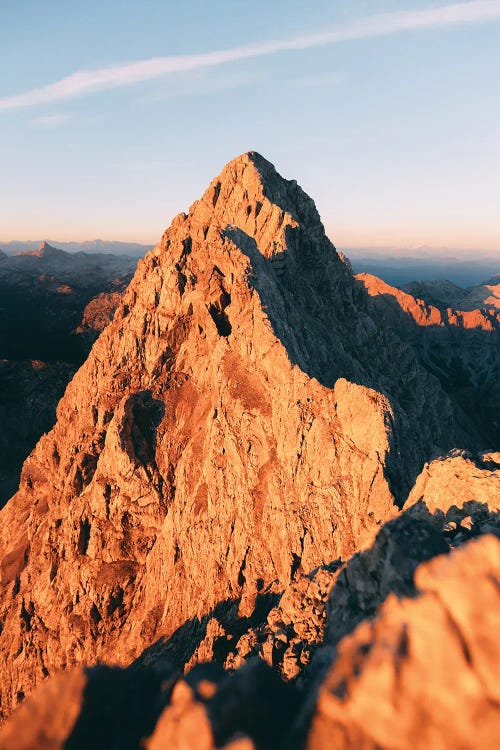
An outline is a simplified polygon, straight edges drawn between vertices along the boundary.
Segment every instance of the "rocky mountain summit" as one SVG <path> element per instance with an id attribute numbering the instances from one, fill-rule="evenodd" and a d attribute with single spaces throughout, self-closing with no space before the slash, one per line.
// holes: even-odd
<path id="1" fill-rule="evenodd" d="M 24 704 L 5 727 L 2 748 L 41 747 L 42 737 L 53 737 L 52 747 L 256 747 L 326 747 L 329 734 L 344 738 L 342 747 L 410 747 L 420 713 L 409 694 L 398 746 L 357 719 L 368 699 L 357 681 L 358 659 L 369 686 L 383 655 L 385 675 L 401 668 L 443 684 L 420 645 L 415 654 L 404 640 L 377 657 L 379 644 L 399 633 L 408 610 L 410 642 L 423 643 L 420 625 L 429 611 L 418 604 L 435 585 L 417 577 L 421 564 L 438 557 L 428 577 L 440 576 L 439 554 L 460 572 L 469 557 L 485 584 L 479 606 L 490 607 L 492 620 L 479 621 L 474 610 L 464 624 L 471 642 L 488 630 L 498 613 L 498 588 L 486 582 L 497 575 L 499 522 L 492 500 L 500 495 L 500 456 L 486 451 L 482 431 L 394 330 L 327 238 L 313 202 L 294 181 L 284 180 L 264 158 L 252 152 L 231 161 L 186 214 L 180 214 L 139 266 L 117 309 L 59 403 L 56 422 L 24 464 L 19 490 L 0 513 L 0 690 L 4 718 L 47 677 L 63 671 Z M 440 604 L 429 612 L 442 628 L 442 648 L 455 648 L 457 633 Z M 380 690 L 380 705 L 389 717 L 397 710 L 397 687 Z M 458 666 L 479 681 L 482 669 L 462 661 Z M 439 501 L 436 488 L 444 480 L 453 489 Z M 476 690 L 478 712 L 492 693 Z M 395 616 L 391 595 L 405 598 Z M 376 617 L 371 630 L 361 621 Z M 458 707 L 451 700 L 446 717 Z M 122 669 L 99 667 L 104 662 Z"/>

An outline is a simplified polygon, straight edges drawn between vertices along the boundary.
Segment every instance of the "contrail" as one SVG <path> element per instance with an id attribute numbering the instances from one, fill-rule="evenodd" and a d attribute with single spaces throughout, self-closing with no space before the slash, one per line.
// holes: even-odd
<path id="1" fill-rule="evenodd" d="M 475 0 L 430 9 L 401 11 L 365 17 L 346 25 L 315 33 L 279 40 L 256 43 L 226 50 L 220 50 L 199 54 L 152 58 L 93 70 L 80 71 L 47 85 L 0 99 L 0 110 L 12 110 L 64 100 L 109 89 L 127 86 L 136 83 L 181 72 L 227 64 L 232 62 L 275 54 L 280 52 L 303 50 L 371 37 L 383 36 L 405 31 L 500 20 L 500 0 Z"/>

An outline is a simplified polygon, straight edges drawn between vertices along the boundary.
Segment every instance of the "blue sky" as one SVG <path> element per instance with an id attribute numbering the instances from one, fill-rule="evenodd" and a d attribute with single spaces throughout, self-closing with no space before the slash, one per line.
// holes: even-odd
<path id="1" fill-rule="evenodd" d="M 66 1 L 0 0 L 0 240 L 50 237 L 65 240 L 97 238 L 156 242 L 173 216 L 194 201 L 229 159 L 252 148 L 270 159 L 284 176 L 296 179 L 316 201 L 330 237 L 341 247 L 377 245 L 404 247 L 426 245 L 500 250 L 500 0 L 472 0 L 458 4 L 426 0 L 312 0 L 192 1 L 146 0 Z"/>

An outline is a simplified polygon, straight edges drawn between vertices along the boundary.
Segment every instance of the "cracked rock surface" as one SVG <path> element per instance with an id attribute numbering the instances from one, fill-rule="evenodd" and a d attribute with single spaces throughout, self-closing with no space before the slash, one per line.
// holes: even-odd
<path id="1" fill-rule="evenodd" d="M 152 730 L 139 722 L 138 737 L 150 737 L 150 748 L 181 745 L 185 711 L 210 728 L 205 745 L 239 742 L 240 746 L 275 747 L 277 741 L 258 727 L 273 724 L 256 696 L 299 707 L 310 719 L 310 704 L 339 645 L 365 617 L 372 617 L 391 591 L 408 598 L 415 594 L 414 572 L 420 563 L 455 546 L 435 524 L 434 509 L 423 519 L 420 494 L 398 515 L 425 463 L 453 448 L 468 446 L 460 411 L 406 345 L 386 326 L 327 238 L 312 200 L 293 182 L 282 179 L 267 160 L 251 152 L 231 161 L 187 214 L 179 214 L 156 247 L 141 262 L 110 323 L 101 334 L 58 405 L 56 423 L 24 464 L 19 490 L 0 514 L 0 686 L 3 717 L 45 678 L 64 670 L 75 679 L 75 691 L 85 690 L 88 667 L 103 662 L 128 668 L 122 674 L 160 675 L 167 717 Z M 208 659 L 226 669 L 205 692 L 181 687 L 169 696 L 181 673 Z M 293 720 L 285 714 L 279 742 L 291 732 L 296 741 L 309 719 L 292 731 Z M 499 471 L 493 459 L 484 465 L 493 487 Z"/>

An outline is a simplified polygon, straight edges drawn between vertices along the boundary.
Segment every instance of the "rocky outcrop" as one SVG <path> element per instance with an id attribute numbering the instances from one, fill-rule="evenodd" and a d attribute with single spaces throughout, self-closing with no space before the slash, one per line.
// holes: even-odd
<path id="1" fill-rule="evenodd" d="M 422 282 L 413 282 L 403 285 L 401 289 L 413 296 L 425 300 L 426 303 L 434 305 L 443 309 L 450 308 L 461 311 L 489 310 L 494 311 L 500 309 L 500 273 L 481 284 L 464 290 L 447 281 Z"/>
<path id="2" fill-rule="evenodd" d="M 500 452 L 487 452 L 475 455 L 467 451 L 452 451 L 448 456 L 439 458 L 425 465 L 406 501 L 404 509 L 412 508 L 416 503 L 424 503 L 430 514 L 438 514 L 442 517 L 446 513 L 457 512 L 461 509 L 475 507 L 483 510 L 483 514 L 500 513 Z M 491 528 L 484 528 L 481 533 L 487 533 Z"/>
<path id="3" fill-rule="evenodd" d="M 103 292 L 90 300 L 84 310 L 81 322 L 75 331 L 77 333 L 86 336 L 94 341 L 98 336 L 111 321 L 123 295 L 124 289 L 110 292 Z"/>
<path id="4" fill-rule="evenodd" d="M 415 281 L 401 285 L 400 290 L 414 298 L 423 301 L 428 305 L 444 310 L 448 308 L 461 309 L 460 304 L 466 293 L 464 289 L 448 280 L 443 279 L 432 281 Z"/>
<path id="5" fill-rule="evenodd" d="M 439 379 L 443 388 L 467 417 L 468 430 L 480 436 L 478 445 L 490 449 L 500 444 L 500 313 L 493 309 L 478 309 L 466 311 L 438 307 L 389 285 L 376 277 L 360 273 L 356 278 L 369 294 L 375 309 L 382 318 L 398 335 L 401 339 L 410 345 L 423 366 Z"/>
<path id="6" fill-rule="evenodd" d="M 454 408 L 435 379 L 419 366 L 411 350 L 372 316 L 368 299 L 326 237 L 315 206 L 294 182 L 285 181 L 264 158 L 252 153 L 231 161 L 187 214 L 178 215 L 155 249 L 142 261 L 113 318 L 68 387 L 58 407 L 56 427 L 41 440 L 23 467 L 20 490 L 0 515 L 2 703 L 5 712 L 47 675 L 75 664 L 107 660 L 127 665 L 150 647 L 158 657 L 172 636 L 193 633 L 202 640 L 197 623 L 219 613 L 221 628 L 234 638 L 241 636 L 233 618 L 252 618 L 297 576 L 370 545 L 381 524 L 402 504 L 419 470 L 434 451 L 450 448 L 466 438 L 456 430 Z M 193 649 L 178 660 L 181 666 L 193 656 Z"/>
<path id="7" fill-rule="evenodd" d="M 388 598 L 373 620 L 364 622 L 339 644 L 336 658 L 321 686 L 305 746 L 317 750 L 324 748 L 410 749 L 429 748 L 494 748 L 500 741 L 500 726 L 498 665 L 500 656 L 497 634 L 500 623 L 500 543 L 496 537 L 486 536 L 449 556 L 439 557 L 419 567 L 415 575 L 416 598 L 401 600 L 393 594 Z"/>
<path id="8" fill-rule="evenodd" d="M 500 330 L 500 314 L 493 310 L 481 309 L 477 307 L 466 310 L 460 307 L 453 308 L 449 306 L 445 307 L 432 304 L 386 283 L 377 277 L 366 274 L 359 274 L 355 277 L 364 285 L 371 297 L 376 298 L 381 298 L 380 303 L 384 303 L 388 311 L 394 308 L 393 299 L 400 309 L 405 312 L 409 320 L 421 327 L 427 327 L 434 326 L 452 328 L 457 327 L 463 329 L 477 329 L 488 332 Z M 413 288 L 419 286 L 414 284 Z"/>
<path id="9" fill-rule="evenodd" d="M 455 504 L 458 483 L 446 503 L 443 483 L 456 472 L 462 497 L 481 497 L 488 483 L 492 498 L 500 497 L 500 465 L 494 456 L 476 457 L 454 454 L 426 466 L 413 492 L 425 491 L 416 504 L 411 494 L 406 508 L 382 528 L 372 546 L 343 563 L 337 561 L 296 577 L 267 613 L 262 609 L 253 625 L 239 620 L 243 631 L 237 639 L 212 618 L 206 622 L 205 636 L 198 646 L 198 657 L 212 662 L 192 667 L 184 677 L 169 658 L 173 651 L 164 648 L 162 659 L 138 662 L 125 670 L 105 667 L 78 668 L 49 680 L 15 712 L 0 734 L 0 746 L 6 750 L 121 748 L 158 750 L 165 747 L 210 749 L 223 746 L 235 750 L 338 747 L 355 750 L 359 747 L 406 750 L 417 748 L 493 748 L 498 744 L 500 728 L 497 633 L 500 622 L 500 517 L 496 510 L 482 507 L 482 523 L 462 517 L 462 528 L 473 532 L 467 537 L 451 528 L 450 517 L 470 510 L 472 500 Z M 439 486 L 441 490 L 434 508 L 430 503 Z"/>

